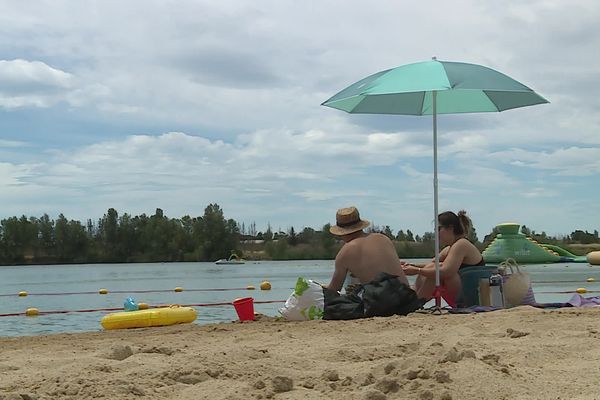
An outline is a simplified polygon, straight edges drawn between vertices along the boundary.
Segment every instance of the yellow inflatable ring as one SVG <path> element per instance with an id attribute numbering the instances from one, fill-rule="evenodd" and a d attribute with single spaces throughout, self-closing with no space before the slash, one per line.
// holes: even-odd
<path id="1" fill-rule="evenodd" d="M 101 324 L 105 330 L 163 326 L 193 322 L 197 316 L 196 310 L 190 307 L 171 306 L 171 307 L 156 308 L 136 311 L 129 311 L 113 313 L 107 315 L 102 318 Z"/>

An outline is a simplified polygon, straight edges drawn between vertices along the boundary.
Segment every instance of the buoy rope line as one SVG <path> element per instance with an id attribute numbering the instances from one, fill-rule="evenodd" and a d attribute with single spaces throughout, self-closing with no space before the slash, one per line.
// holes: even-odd
<path id="1" fill-rule="evenodd" d="M 593 278 L 589 278 L 588 280 L 583 280 L 585 281 L 579 280 L 574 280 L 554 281 L 531 281 L 532 284 L 543 284 L 564 283 L 600 283 L 600 282 Z"/>
<path id="2" fill-rule="evenodd" d="M 541 294 L 568 294 L 577 293 L 581 294 L 596 293 L 600 293 L 600 291 L 589 290 L 582 288 L 580 288 L 580 289 L 568 291 L 534 291 L 534 295 Z"/>
<path id="3" fill-rule="evenodd" d="M 205 292 L 224 291 L 255 290 L 254 286 L 238 288 L 207 288 L 185 289 L 180 288 L 168 289 L 131 290 L 106 290 L 106 293 L 100 293 L 100 294 L 117 293 L 115 294 L 132 293 L 148 293 L 171 292 L 180 292 L 184 291 L 189 292 Z M 81 292 L 59 292 L 37 293 L 32 293 L 24 292 L 5 294 L 0 294 L 0 297 L 18 296 L 22 297 L 29 296 L 47 296 L 70 295 L 95 294 L 99 294 L 100 291 L 83 291 Z"/>
<path id="4" fill-rule="evenodd" d="M 114 290 L 100 289 L 100 291 L 63 292 L 53 292 L 31 293 L 23 291 L 16 293 L 0 294 L 0 297 L 4 297 L 17 296 L 21 297 L 32 296 L 50 296 L 71 295 L 106 294 L 113 293 L 117 294 L 138 293 L 150 293 L 183 292 L 209 292 L 230 291 L 253 290 L 257 289 L 254 286 L 250 285 L 246 287 L 234 288 L 201 288 L 185 289 L 178 287 L 171 289 L 159 289 L 137 290 Z M 567 283 L 600 283 L 594 278 L 589 278 L 586 280 L 573 280 L 551 281 L 547 280 L 543 281 L 531 281 L 532 284 L 544 284 Z M 562 292 L 547 292 L 550 293 L 564 293 Z M 292 290 L 295 288 L 287 288 Z"/>
<path id="5" fill-rule="evenodd" d="M 68 313 L 84 313 L 106 311 L 124 311 L 124 307 L 119 307 L 115 308 L 106 308 L 92 309 L 70 310 L 60 310 L 44 311 L 40 311 L 35 315 L 65 314 Z M 221 302 L 219 303 L 208 303 L 186 304 L 178 305 L 181 307 L 201 307 L 222 306 L 233 305 L 233 302 Z M 257 304 L 285 303 L 285 300 L 270 300 L 258 301 L 256 300 L 252 303 Z M 19 313 L 12 313 L 0 314 L 0 317 L 25 316 L 27 312 L 23 312 Z M 169 307 L 172 305 L 157 305 L 155 306 L 149 306 L 149 309 L 156 308 L 160 308 Z"/>

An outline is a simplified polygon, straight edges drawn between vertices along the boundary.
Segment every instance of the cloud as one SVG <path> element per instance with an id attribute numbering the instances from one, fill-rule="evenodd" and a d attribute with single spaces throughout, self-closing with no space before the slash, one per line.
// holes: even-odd
<path id="1" fill-rule="evenodd" d="M 588 176 L 600 174 L 600 147 L 570 147 L 558 149 L 551 151 L 529 151 L 515 148 L 511 150 L 496 152 L 490 156 L 495 159 L 519 166 L 552 171 L 555 175 L 564 176 Z"/>
<path id="2" fill-rule="evenodd" d="M 25 142 L 13 140 L 6 140 L 0 139 L 0 148 L 4 147 L 7 148 L 11 148 L 26 147 L 29 145 Z"/>
<path id="3" fill-rule="evenodd" d="M 22 59 L 14 60 L 0 60 L 0 107 L 9 108 L 16 108 L 29 106 L 38 107 L 47 107 L 63 99 L 65 94 L 73 86 L 73 76 L 66 72 L 51 67 L 43 62 L 37 61 L 30 62 Z"/>
<path id="4" fill-rule="evenodd" d="M 10 190 L 13 186 L 21 186 L 27 184 L 23 180 L 31 176 L 34 165 L 15 165 L 8 163 L 0 162 L 0 187 L 4 187 L 6 190 Z"/>
<path id="5" fill-rule="evenodd" d="M 231 215 L 289 225 L 308 224 L 318 227 L 332 218 L 332 209 L 353 203 L 379 224 L 412 228 L 416 233 L 432 227 L 432 118 L 348 114 L 320 106 L 321 102 L 353 82 L 380 70 L 431 58 L 480 63 L 510 75 L 550 99 L 550 104 L 491 114 L 447 115 L 438 117 L 440 208 L 467 208 L 481 226 L 490 227 L 504 219 L 536 218 L 540 225 L 560 210 L 566 214 L 556 219 L 557 231 L 579 223 L 584 229 L 596 207 L 586 199 L 597 198 L 598 158 L 600 115 L 598 56 L 600 6 L 594 1 L 483 2 L 463 0 L 431 6 L 384 1 L 370 8 L 353 1 L 330 1 L 317 4 L 275 0 L 257 3 L 238 1 L 151 2 L 138 0 L 123 2 L 106 1 L 97 6 L 60 0 L 7 3 L 0 17 L 0 113 L 1 153 L 4 163 L 0 197 L 8 216 L 54 209 L 80 218 L 99 216 L 110 206 L 131 212 L 152 212 L 160 206 L 174 215 L 199 212 L 209 202 L 218 202 Z M 575 198 L 582 200 L 572 211 L 555 205 Z"/>

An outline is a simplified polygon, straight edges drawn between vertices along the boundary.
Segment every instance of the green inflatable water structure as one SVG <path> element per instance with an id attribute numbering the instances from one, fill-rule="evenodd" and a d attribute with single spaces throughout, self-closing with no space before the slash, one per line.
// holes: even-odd
<path id="1" fill-rule="evenodd" d="M 557 246 L 545 244 L 540 244 L 536 241 L 519 232 L 520 224 L 514 223 L 503 223 L 496 226 L 497 234 L 493 240 L 482 253 L 484 260 L 488 263 L 500 263 L 509 258 L 514 259 L 517 263 L 526 264 L 552 263 L 559 262 L 587 262 L 586 257 L 573 254 L 568 251 Z"/>

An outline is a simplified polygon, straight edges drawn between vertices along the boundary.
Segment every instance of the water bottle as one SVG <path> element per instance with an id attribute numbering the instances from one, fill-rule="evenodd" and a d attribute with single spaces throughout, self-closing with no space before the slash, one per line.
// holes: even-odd
<path id="1" fill-rule="evenodd" d="M 504 298 L 502 284 L 502 276 L 498 274 L 494 274 L 489 277 L 490 295 L 490 306 L 502 308 L 504 307 Z"/>
<path id="2" fill-rule="evenodd" d="M 132 297 L 127 297 L 124 303 L 124 309 L 127 311 L 137 311 L 139 308 L 138 304 L 136 302 Z"/>

